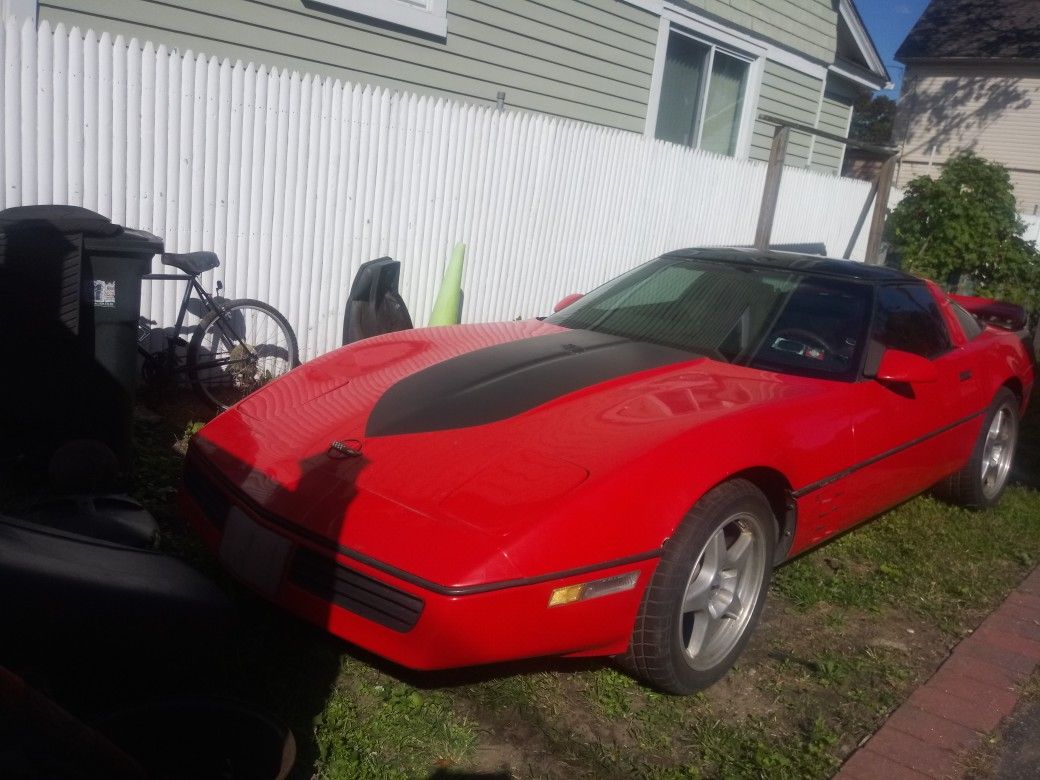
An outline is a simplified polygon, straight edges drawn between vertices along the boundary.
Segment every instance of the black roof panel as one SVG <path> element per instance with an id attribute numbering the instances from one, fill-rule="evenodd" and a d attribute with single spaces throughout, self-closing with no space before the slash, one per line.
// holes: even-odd
<path id="1" fill-rule="evenodd" d="M 853 261 L 792 252 L 735 247 L 709 248 L 682 249 L 666 253 L 664 257 L 692 257 L 766 267 L 876 282 L 921 282 L 920 278 L 896 269 Z"/>

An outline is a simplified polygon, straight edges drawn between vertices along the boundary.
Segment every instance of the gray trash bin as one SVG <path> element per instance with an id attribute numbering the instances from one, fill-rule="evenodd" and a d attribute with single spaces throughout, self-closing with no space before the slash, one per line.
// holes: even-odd
<path id="1" fill-rule="evenodd" d="M 113 450 L 125 470 L 132 461 L 131 421 L 137 376 L 136 339 L 140 305 L 141 277 L 149 272 L 152 257 L 164 249 L 161 239 L 146 232 L 125 229 L 100 214 L 75 206 L 26 206 L 0 211 L 0 328 L 15 342 L 9 353 L 13 358 L 6 373 L 15 381 L 4 381 L 6 426 L 0 452 L 4 455 L 48 456 L 64 441 L 84 438 L 101 440 Z"/>

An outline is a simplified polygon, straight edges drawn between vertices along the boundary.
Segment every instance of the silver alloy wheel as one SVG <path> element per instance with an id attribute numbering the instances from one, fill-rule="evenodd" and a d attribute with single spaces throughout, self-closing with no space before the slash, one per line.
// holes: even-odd
<path id="1" fill-rule="evenodd" d="M 998 409 L 989 426 L 983 447 L 981 469 L 981 480 L 982 492 L 987 499 L 991 499 L 999 493 L 1006 483 L 1013 458 L 1017 439 L 1017 417 L 1015 411 L 1009 403 L 1004 403 Z"/>
<path id="2" fill-rule="evenodd" d="M 744 512 L 728 518 L 708 540 L 690 574 L 680 607 L 680 630 L 686 661 L 694 669 L 700 671 L 710 669 L 722 661 L 739 641 L 754 611 L 766 570 L 765 545 L 754 519 Z"/>

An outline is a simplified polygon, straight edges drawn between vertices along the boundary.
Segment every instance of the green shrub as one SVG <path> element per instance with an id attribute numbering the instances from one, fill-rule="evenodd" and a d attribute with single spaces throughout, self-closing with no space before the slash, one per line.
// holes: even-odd
<path id="1" fill-rule="evenodd" d="M 1040 306 L 1040 255 L 1035 247 L 1021 237 L 1024 226 L 1017 211 L 1013 190 L 1007 169 L 968 151 L 951 158 L 938 178 L 918 177 L 907 183 L 904 198 L 891 213 L 888 224 L 890 242 L 901 255 L 906 269 L 955 289 L 971 281 L 977 294 L 1020 303 L 1035 312 Z"/>

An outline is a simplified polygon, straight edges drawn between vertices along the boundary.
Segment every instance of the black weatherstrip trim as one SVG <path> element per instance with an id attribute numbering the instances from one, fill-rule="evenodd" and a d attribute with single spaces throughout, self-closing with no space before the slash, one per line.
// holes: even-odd
<path id="1" fill-rule="evenodd" d="M 979 417 L 985 414 L 986 410 L 972 414 L 955 422 L 933 431 L 845 469 L 818 481 L 792 492 L 792 496 L 797 499 L 847 476 L 857 471 L 948 431 Z"/>
<path id="2" fill-rule="evenodd" d="M 443 361 L 405 377 L 386 390 L 372 409 L 366 427 L 366 436 L 381 436 L 435 431 L 481 425 L 506 419 L 578 390 L 633 373 L 696 360 L 702 356 L 677 349 L 587 330 L 576 329 L 552 334 L 532 337 L 480 349 Z"/>
<path id="3" fill-rule="evenodd" d="M 565 570 L 529 577 L 525 577 L 467 586 L 445 586 L 418 576 L 341 545 L 294 523 L 260 506 L 249 497 L 232 488 L 221 474 L 225 492 L 233 496 L 232 500 L 243 503 L 255 514 L 266 522 L 290 532 L 317 546 L 332 551 L 403 581 L 437 594 L 448 596 L 465 596 L 542 583 L 626 565 L 638 563 L 662 556 L 663 547 L 620 558 Z M 208 465 L 203 457 L 195 454 L 193 458 L 197 467 L 205 469 Z"/>

